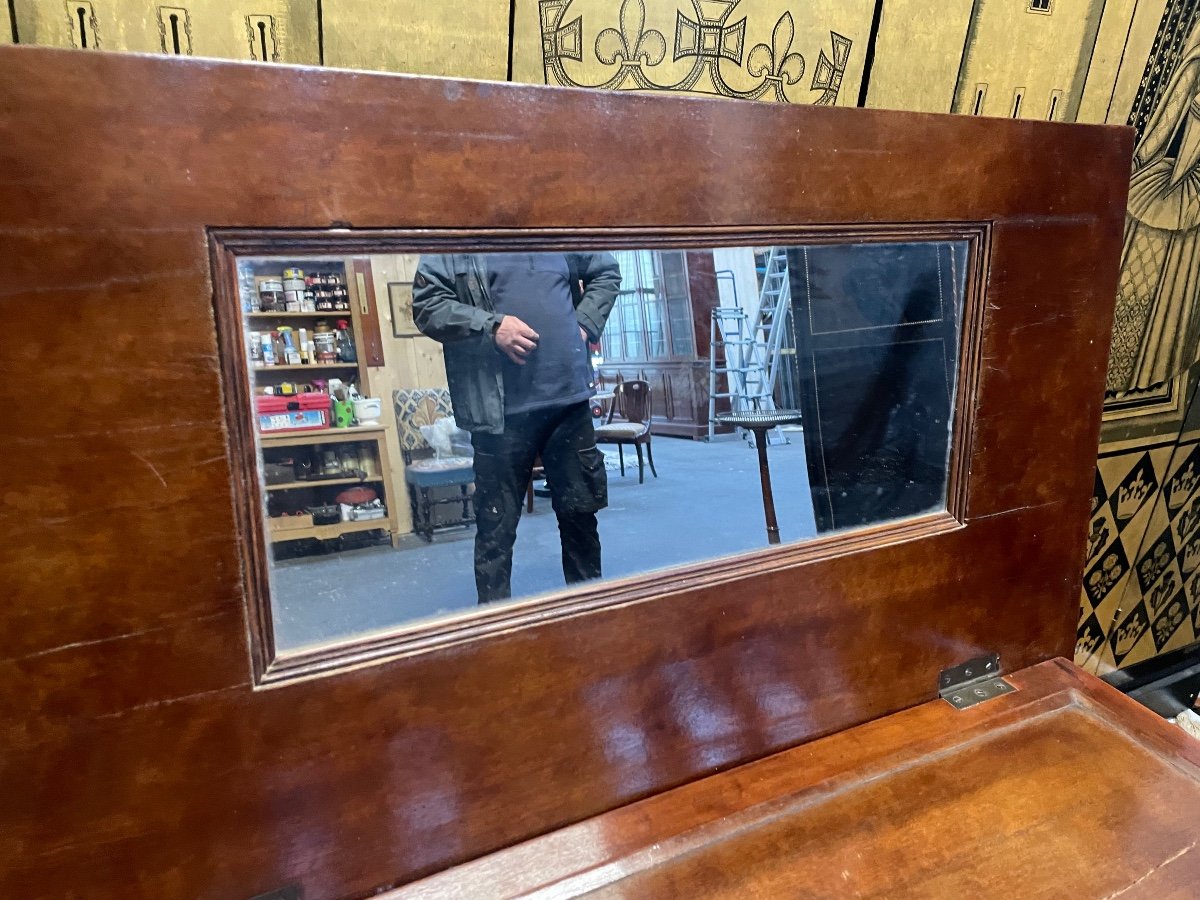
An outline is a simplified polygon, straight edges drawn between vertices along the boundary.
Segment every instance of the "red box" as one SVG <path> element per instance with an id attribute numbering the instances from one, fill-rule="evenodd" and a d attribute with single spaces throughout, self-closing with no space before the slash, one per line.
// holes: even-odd
<path id="1" fill-rule="evenodd" d="M 286 396 L 255 396 L 255 409 L 260 433 L 273 433 L 324 429 L 330 427 L 330 398 L 328 394 L 315 392 Z"/>

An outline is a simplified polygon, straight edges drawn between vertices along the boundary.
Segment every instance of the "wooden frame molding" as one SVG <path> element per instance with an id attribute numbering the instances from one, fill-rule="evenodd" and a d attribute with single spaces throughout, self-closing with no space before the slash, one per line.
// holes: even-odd
<path id="1" fill-rule="evenodd" d="M 252 663 L 257 684 L 265 686 L 484 638 L 501 632 L 724 583 L 752 574 L 781 570 L 852 552 L 861 552 L 962 527 L 966 512 L 967 480 L 983 318 L 988 227 L 984 225 L 897 225 L 889 227 L 807 226 L 779 229 L 695 229 L 683 231 L 610 228 L 582 233 L 572 229 L 507 231 L 487 230 L 416 231 L 386 230 L 353 232 L 349 230 L 256 232 L 215 229 L 210 232 L 214 277 L 214 313 L 218 332 L 237 521 L 241 542 Z M 329 641 L 321 646 L 280 654 L 275 646 L 270 599 L 269 558 L 263 520 L 256 512 L 263 508 L 238 292 L 237 257 L 442 252 L 503 252 L 517 249 L 707 249 L 715 246 L 922 242 L 966 242 L 967 254 L 963 304 L 960 312 L 957 375 L 944 511 L 843 531 L 779 547 L 769 547 L 554 592 L 503 605 Z"/>

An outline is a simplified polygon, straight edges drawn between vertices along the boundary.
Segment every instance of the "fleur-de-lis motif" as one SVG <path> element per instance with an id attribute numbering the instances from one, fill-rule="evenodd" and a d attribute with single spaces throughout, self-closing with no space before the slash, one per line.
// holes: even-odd
<path id="1" fill-rule="evenodd" d="M 750 74 L 756 77 L 766 76 L 778 78 L 788 85 L 797 84 L 803 76 L 805 69 L 804 57 L 798 53 L 790 52 L 794 36 L 794 23 L 790 12 L 785 12 L 777 22 L 773 30 L 771 47 L 764 44 L 758 44 L 751 50 L 747 60 L 747 68 Z"/>
<path id="2" fill-rule="evenodd" d="M 604 64 L 643 62 L 648 65 L 657 65 L 665 59 L 667 47 L 665 39 L 659 31 L 653 29 L 645 30 L 645 9 L 644 0 L 623 0 L 620 11 L 620 31 L 610 28 L 603 29 L 596 38 L 596 57 Z"/>
<path id="3" fill-rule="evenodd" d="M 748 56 L 744 53 L 747 18 L 727 24 L 744 0 L 692 0 L 696 18 L 677 8 L 672 53 L 661 31 L 646 28 L 646 0 L 622 0 L 619 6 L 619 27 L 600 30 L 594 42 L 596 61 L 611 68 L 600 83 L 585 83 L 567 69 L 567 62 L 583 62 L 583 14 L 565 21 L 576 0 L 536 0 L 541 23 L 542 53 L 546 83 L 614 90 L 676 91 L 752 100 L 767 98 L 780 102 L 798 102 L 786 93 L 800 83 L 809 67 L 804 56 L 791 50 L 796 36 L 793 15 L 785 12 L 774 24 L 771 42 L 756 45 Z M 832 59 L 823 50 L 814 64 L 811 89 L 822 93 L 813 103 L 829 106 L 837 102 L 853 41 L 831 30 Z M 750 75 L 757 83 L 745 89 L 730 84 L 726 75 L 734 65 L 742 75 Z M 690 63 L 690 70 L 680 73 L 678 64 L 668 68 L 669 82 L 656 79 L 654 70 L 669 58 L 672 64 Z M 1108 496 L 1104 492 L 1096 502 L 1097 510 Z"/>

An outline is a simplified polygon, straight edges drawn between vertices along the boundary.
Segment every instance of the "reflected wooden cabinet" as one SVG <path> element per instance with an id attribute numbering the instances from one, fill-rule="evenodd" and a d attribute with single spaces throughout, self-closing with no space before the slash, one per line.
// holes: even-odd
<path id="1" fill-rule="evenodd" d="M 709 374 L 707 362 L 693 361 L 678 362 L 606 364 L 600 368 L 600 388 L 606 391 L 621 381 L 640 379 L 650 383 L 653 419 L 651 433 L 700 439 L 708 435 L 708 404 Z M 720 432 L 726 432 L 728 428 L 720 427 Z"/>
<path id="2" fill-rule="evenodd" d="M 720 304 L 712 251 L 631 251 L 616 254 L 622 265 L 623 283 L 601 343 L 604 362 L 599 368 L 600 387 L 609 390 L 621 380 L 645 379 L 651 386 L 652 433 L 700 439 L 709 434 L 709 356 L 712 310 Z M 721 400 L 718 412 L 728 408 L 728 400 Z M 715 429 L 723 433 L 730 430 L 723 426 Z"/>

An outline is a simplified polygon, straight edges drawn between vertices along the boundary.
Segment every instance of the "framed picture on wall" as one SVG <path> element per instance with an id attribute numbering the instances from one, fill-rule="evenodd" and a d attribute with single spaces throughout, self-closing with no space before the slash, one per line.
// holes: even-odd
<path id="1" fill-rule="evenodd" d="M 411 337 L 421 334 L 414 323 L 412 305 L 413 297 L 412 284 L 407 282 L 389 282 L 387 286 L 393 333 L 394 337 Z"/>

